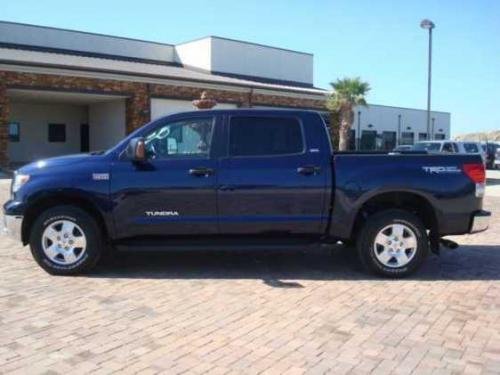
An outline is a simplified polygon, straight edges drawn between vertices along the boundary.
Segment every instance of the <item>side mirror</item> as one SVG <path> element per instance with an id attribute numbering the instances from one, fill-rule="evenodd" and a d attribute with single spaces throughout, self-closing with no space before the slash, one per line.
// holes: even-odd
<path id="1" fill-rule="evenodd" d="M 137 162 L 142 162 L 146 160 L 146 151 L 144 138 L 140 137 L 136 137 L 138 138 L 132 138 L 129 143 L 126 149 L 126 156 L 129 160 Z"/>

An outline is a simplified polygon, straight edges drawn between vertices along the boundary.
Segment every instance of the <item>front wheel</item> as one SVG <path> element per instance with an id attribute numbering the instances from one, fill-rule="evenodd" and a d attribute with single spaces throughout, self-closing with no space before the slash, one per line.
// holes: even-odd
<path id="1" fill-rule="evenodd" d="M 32 254 L 37 263 L 47 272 L 54 275 L 70 275 L 84 272 L 92 268 L 98 261 L 103 249 L 101 232 L 94 218 L 79 208 L 71 206 L 59 206 L 47 210 L 38 217 L 33 225 L 30 237 L 30 245 Z"/>
<path id="2" fill-rule="evenodd" d="M 429 252 L 429 241 L 425 227 L 418 217 L 406 211 L 393 209 L 380 212 L 368 217 L 358 237 L 357 246 L 358 253 L 362 263 L 369 270 L 380 275 L 391 277 L 404 277 L 415 271 L 421 264 Z"/>

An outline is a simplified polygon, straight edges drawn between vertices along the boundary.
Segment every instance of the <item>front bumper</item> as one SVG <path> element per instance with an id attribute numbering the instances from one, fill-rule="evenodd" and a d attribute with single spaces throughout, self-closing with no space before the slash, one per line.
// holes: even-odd
<path id="1" fill-rule="evenodd" d="M 472 220 L 469 233 L 475 233 L 479 232 L 484 231 L 488 229 L 491 215 L 491 212 L 482 210 L 477 212 L 472 216 Z"/>
<path id="2" fill-rule="evenodd" d="M 4 215 L 3 218 L 2 233 L 7 235 L 16 240 L 22 241 L 21 230 L 22 226 L 23 216 L 8 215 Z"/>

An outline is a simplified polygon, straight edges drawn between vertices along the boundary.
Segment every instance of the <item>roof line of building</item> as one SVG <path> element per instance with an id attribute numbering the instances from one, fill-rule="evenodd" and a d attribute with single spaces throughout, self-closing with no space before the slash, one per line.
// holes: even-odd
<path id="1" fill-rule="evenodd" d="M 159 79 L 168 79 L 178 81 L 192 82 L 223 86 L 242 87 L 249 89 L 257 89 L 300 94 L 304 94 L 320 96 L 325 94 L 303 91 L 300 90 L 305 88 L 268 87 L 258 82 L 221 82 L 205 79 L 190 78 L 162 75 L 143 73 L 136 73 L 110 69 L 85 68 L 70 66 L 72 65 L 59 65 L 39 63 L 32 63 L 0 59 L 0 63 L 17 66 L 27 66 L 43 68 L 64 69 L 72 71 L 118 74 L 124 76 L 132 76 Z"/>
<path id="2" fill-rule="evenodd" d="M 72 56 L 78 56 L 130 62 L 144 63 L 153 65 L 172 66 L 186 69 L 191 71 L 227 77 L 253 81 L 261 83 L 266 83 L 303 88 L 308 88 L 324 90 L 320 88 L 314 87 L 314 85 L 296 81 L 282 80 L 255 76 L 221 72 L 217 71 L 212 71 L 176 62 L 172 62 L 147 59 L 119 55 L 98 53 L 92 52 L 72 50 L 50 47 L 35 46 L 29 45 L 6 43 L 0 42 L 0 48 L 23 50 L 38 52 L 66 54 Z"/>
<path id="3" fill-rule="evenodd" d="M 306 55 L 313 56 L 315 55 L 312 53 L 300 51 L 284 48 L 272 46 L 270 45 L 253 42 L 246 41 L 235 39 L 224 37 L 213 35 L 209 35 L 202 37 L 196 38 L 188 41 L 176 44 L 177 45 L 182 45 L 210 38 L 223 40 L 245 44 L 263 47 L 278 50 L 289 52 Z"/>
<path id="4" fill-rule="evenodd" d="M 369 103 L 368 102 L 367 107 L 374 106 L 384 107 L 393 108 L 403 109 L 407 110 L 411 110 L 426 111 L 426 109 L 414 108 L 408 107 L 394 106 L 378 104 Z M 451 112 L 439 111 L 441 110 L 435 110 L 431 109 L 431 113 L 433 112 L 437 113 L 450 114 L 451 116 Z"/>
<path id="5" fill-rule="evenodd" d="M 240 40 L 224 37 L 214 35 L 210 35 L 190 40 L 189 41 L 175 44 L 160 42 L 136 38 L 126 37 L 102 33 L 91 32 L 72 29 L 57 27 L 18 22 L 0 20 L 0 23 L 4 23 L 14 25 L 33 27 L 61 31 L 97 36 L 126 40 L 153 44 L 165 46 L 174 47 L 177 45 L 181 45 L 209 38 L 224 40 L 269 48 L 279 50 L 300 54 L 313 56 L 313 53 L 305 52 L 258 43 Z"/>
<path id="6" fill-rule="evenodd" d="M 150 43 L 165 46 L 174 47 L 176 46 L 172 44 L 153 41 L 135 38 L 126 37 L 107 34 L 84 31 L 64 28 L 33 24 L 0 20 L 0 23 L 5 23 L 13 25 L 17 25 L 24 26 L 41 28 L 61 31 L 77 33 L 89 35 L 106 37 L 111 38 L 126 40 L 146 43 Z"/>

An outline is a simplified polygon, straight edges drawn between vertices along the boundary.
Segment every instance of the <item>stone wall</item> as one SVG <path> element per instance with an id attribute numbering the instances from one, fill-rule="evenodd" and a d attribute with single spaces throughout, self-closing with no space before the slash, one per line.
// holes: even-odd
<path id="1" fill-rule="evenodd" d="M 151 97 L 191 100 L 199 98 L 202 91 L 207 91 L 209 96 L 220 102 L 236 103 L 240 107 L 250 107 L 254 105 L 261 105 L 306 108 L 324 109 L 325 104 L 323 100 L 306 99 L 294 97 L 258 94 L 225 90 L 208 90 L 201 88 L 171 85 L 151 84 L 113 80 L 43 74 L 0 71 L 0 166 L 8 166 L 7 147 L 8 140 L 7 127 L 9 116 L 9 104 L 5 89 L 10 88 L 49 90 L 122 95 L 127 96 L 126 105 L 126 129 L 128 133 L 148 122 L 150 118 L 150 103 Z"/>

